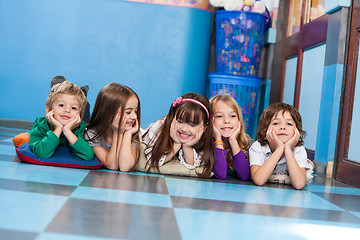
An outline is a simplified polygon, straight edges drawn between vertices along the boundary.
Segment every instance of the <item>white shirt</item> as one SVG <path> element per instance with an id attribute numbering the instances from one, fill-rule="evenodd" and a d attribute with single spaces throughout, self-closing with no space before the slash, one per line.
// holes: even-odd
<path id="1" fill-rule="evenodd" d="M 272 154 L 271 150 L 268 144 L 261 146 L 261 144 L 257 141 L 251 145 L 251 146 L 249 150 L 249 156 L 250 166 L 254 165 L 258 165 L 261 166 L 269 159 Z M 292 151 L 293 151 L 294 157 L 300 168 L 304 168 L 309 169 L 311 168 L 307 160 L 307 154 L 305 148 L 302 146 L 298 147 L 294 147 Z M 272 174 L 277 173 L 288 173 L 287 163 L 285 157 L 282 157 L 278 162 Z"/>

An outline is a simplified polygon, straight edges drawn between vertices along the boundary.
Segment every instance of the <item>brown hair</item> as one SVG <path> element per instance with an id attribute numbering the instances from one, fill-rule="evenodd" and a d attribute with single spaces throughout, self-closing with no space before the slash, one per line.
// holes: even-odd
<path id="1" fill-rule="evenodd" d="M 79 104 L 79 112 L 81 119 L 84 115 L 84 114 L 87 102 L 85 94 L 83 92 L 79 86 L 69 81 L 64 81 L 62 82 L 54 85 L 51 89 L 48 95 L 46 103 L 46 107 L 51 110 L 51 108 L 53 104 L 56 100 L 57 96 L 60 94 L 74 95 L 77 100 Z"/>
<path id="2" fill-rule="evenodd" d="M 283 115 L 287 111 L 291 116 L 295 123 L 296 127 L 300 133 L 300 137 L 298 142 L 295 146 L 302 146 L 304 143 L 303 139 L 305 138 L 306 133 L 302 128 L 302 119 L 300 114 L 296 108 L 288 104 L 279 102 L 277 102 L 268 106 L 261 115 L 259 119 L 258 127 L 256 133 L 258 140 L 262 146 L 268 143 L 266 139 L 266 133 L 273 117 L 277 115 L 280 111 Z"/>
<path id="3" fill-rule="evenodd" d="M 180 120 L 183 122 L 196 125 L 197 125 L 203 120 L 205 129 L 200 140 L 193 147 L 201 156 L 204 169 L 202 173 L 196 173 L 201 177 L 210 177 L 215 159 L 215 154 L 213 144 L 212 119 L 212 113 L 208 99 L 200 94 L 190 92 L 182 95 L 182 99 L 193 99 L 199 101 L 205 106 L 209 113 L 209 118 L 207 115 L 206 111 L 203 107 L 196 103 L 188 101 L 184 101 L 172 107 L 172 104 L 163 124 L 159 129 L 155 136 L 151 141 L 150 146 L 146 147 L 153 149 L 146 155 L 151 154 L 149 166 L 147 170 L 148 171 L 153 168 L 160 172 L 158 164 L 162 156 L 171 152 L 173 148 L 173 141 L 170 135 L 170 129 L 173 119 Z"/>
<path id="4" fill-rule="evenodd" d="M 236 114 L 239 120 L 241 129 L 239 134 L 237 138 L 237 141 L 241 150 L 244 154 L 247 160 L 248 160 L 248 152 L 247 150 L 249 147 L 251 139 L 250 139 L 249 135 L 246 134 L 243 120 L 242 115 L 241 109 L 238 104 L 234 98 L 228 95 L 216 95 L 210 99 L 210 103 L 214 114 L 215 116 L 215 105 L 219 102 L 221 101 L 228 105 Z M 227 154 L 227 158 L 228 166 L 233 170 L 234 168 L 234 164 L 232 158 L 232 153 L 230 145 L 227 141 L 224 144 L 225 149 L 229 152 Z"/>
<path id="5" fill-rule="evenodd" d="M 126 104 L 130 97 L 135 96 L 138 101 L 138 109 L 136 113 L 137 117 L 138 124 L 140 127 L 140 101 L 138 95 L 130 88 L 126 86 L 116 83 L 109 83 L 101 89 L 97 97 L 91 118 L 88 126 L 86 127 L 89 129 L 95 129 L 98 134 L 89 140 L 94 140 L 100 138 L 105 138 L 108 129 L 111 125 L 119 109 L 122 117 L 125 110 Z M 136 162 L 131 170 L 136 171 L 139 160 L 140 154 L 140 146 L 139 129 L 132 137 L 132 141 L 137 143 L 138 148 Z M 122 126 L 123 117 L 120 118 L 119 126 Z"/>

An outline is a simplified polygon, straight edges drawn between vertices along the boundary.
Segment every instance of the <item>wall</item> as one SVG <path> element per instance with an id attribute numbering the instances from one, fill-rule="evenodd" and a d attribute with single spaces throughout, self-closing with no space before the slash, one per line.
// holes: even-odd
<path id="1" fill-rule="evenodd" d="M 142 110 L 142 128 L 166 114 L 172 101 L 185 92 L 192 91 L 205 94 L 211 33 L 212 13 L 198 9 L 109 0 L 0 0 L 0 118 L 33 121 L 36 117 L 45 113 L 45 102 L 50 86 L 50 79 L 56 75 L 63 75 L 69 80 L 79 85 L 90 85 L 88 100 L 93 108 L 96 96 L 103 86 L 110 82 L 117 82 L 130 86 L 139 94 Z"/>

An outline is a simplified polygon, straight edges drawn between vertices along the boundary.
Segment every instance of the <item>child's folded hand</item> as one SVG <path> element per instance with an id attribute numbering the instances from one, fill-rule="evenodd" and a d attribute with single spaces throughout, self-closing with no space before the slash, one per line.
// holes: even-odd
<path id="1" fill-rule="evenodd" d="M 196 133 L 194 137 L 182 145 L 184 145 L 186 147 L 191 147 L 197 143 L 198 143 L 201 138 L 205 128 L 203 127 L 205 126 L 201 126 L 201 128 L 199 128 L 199 129 Z"/>
<path id="2" fill-rule="evenodd" d="M 279 138 L 276 134 L 275 129 L 273 127 L 269 127 L 266 134 L 266 140 L 268 141 L 269 145 L 272 150 L 275 150 L 279 148 L 283 148 L 284 146 L 284 144 Z"/>
<path id="3" fill-rule="evenodd" d="M 64 131 L 68 130 L 71 131 L 77 127 L 77 125 L 78 127 L 81 121 L 80 115 L 78 114 L 77 114 L 74 119 L 73 119 L 65 125 L 63 129 Z"/>
<path id="4" fill-rule="evenodd" d="M 289 147 L 291 149 L 295 147 L 295 146 L 298 142 L 300 137 L 300 133 L 298 129 L 295 126 L 294 131 L 294 135 L 285 143 L 285 147 Z"/>
<path id="5" fill-rule="evenodd" d="M 119 128 L 120 121 L 121 115 L 121 114 L 119 111 L 115 116 L 111 124 L 111 128 L 114 132 L 118 132 Z M 125 119 L 124 117 L 122 123 L 124 124 Z"/>
<path id="6" fill-rule="evenodd" d="M 46 117 L 47 120 L 51 127 L 55 129 L 63 129 L 63 125 L 54 118 L 54 110 L 52 110 L 48 112 L 45 117 Z"/>
<path id="7" fill-rule="evenodd" d="M 221 137 L 222 137 L 220 132 L 216 127 L 214 121 L 213 124 L 213 129 L 214 139 L 221 139 Z"/>
<path id="8" fill-rule="evenodd" d="M 138 121 L 136 119 L 135 122 L 132 127 L 129 131 L 131 134 L 131 135 L 137 132 L 139 129 Z"/>
<path id="9" fill-rule="evenodd" d="M 229 138 L 230 141 L 236 141 L 237 138 L 240 133 L 241 129 L 241 125 L 239 121 L 238 127 L 232 134 Z"/>
<path id="10" fill-rule="evenodd" d="M 175 142 L 174 143 L 180 144 L 180 140 L 178 138 L 176 134 L 176 121 L 174 118 L 173 120 L 170 127 L 170 135 L 171 139 Z"/>

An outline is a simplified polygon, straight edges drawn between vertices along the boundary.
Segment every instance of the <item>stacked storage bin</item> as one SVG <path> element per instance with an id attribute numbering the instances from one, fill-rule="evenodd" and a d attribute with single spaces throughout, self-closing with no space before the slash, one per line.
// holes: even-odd
<path id="1" fill-rule="evenodd" d="M 216 45 L 216 65 L 217 73 L 209 73 L 210 87 L 210 97 L 220 94 L 227 94 L 232 96 L 238 103 L 241 108 L 246 131 L 249 135 L 252 132 L 255 120 L 254 117 L 255 107 L 258 95 L 258 90 L 262 79 L 257 76 L 258 68 L 260 60 L 262 44 L 265 26 L 265 15 L 260 13 L 241 11 L 230 11 L 220 10 L 215 13 Z"/>

